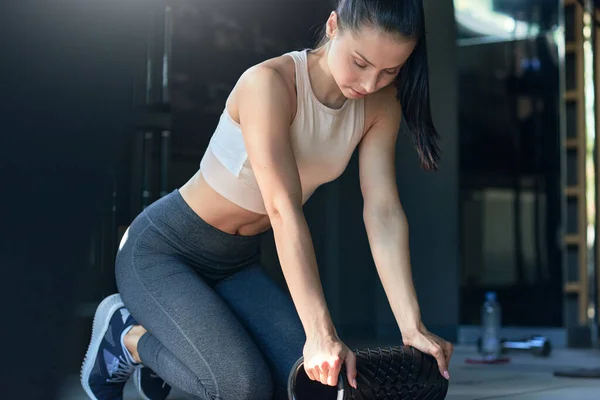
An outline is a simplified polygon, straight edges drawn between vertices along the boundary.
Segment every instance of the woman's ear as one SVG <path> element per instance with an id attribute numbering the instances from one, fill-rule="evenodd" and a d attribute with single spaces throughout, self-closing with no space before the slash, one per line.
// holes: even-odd
<path id="1" fill-rule="evenodd" d="M 336 11 L 332 11 L 330 15 L 326 24 L 326 34 L 329 39 L 334 39 L 338 32 L 337 12 Z"/>

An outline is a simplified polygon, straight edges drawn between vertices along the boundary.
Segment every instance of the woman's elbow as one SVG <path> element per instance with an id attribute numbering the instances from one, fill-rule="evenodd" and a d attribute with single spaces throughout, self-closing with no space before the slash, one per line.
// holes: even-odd
<path id="1" fill-rule="evenodd" d="M 396 205 L 394 206 L 364 207 L 363 212 L 363 218 L 366 229 L 370 230 L 380 228 L 385 228 L 391 226 L 399 227 L 408 230 L 408 220 L 401 206 Z"/>
<path id="2" fill-rule="evenodd" d="M 272 225 L 279 225 L 296 217 L 302 212 L 302 205 L 301 200 L 296 199 L 295 196 L 286 195 L 276 195 L 266 201 L 265 202 L 265 207 Z"/>

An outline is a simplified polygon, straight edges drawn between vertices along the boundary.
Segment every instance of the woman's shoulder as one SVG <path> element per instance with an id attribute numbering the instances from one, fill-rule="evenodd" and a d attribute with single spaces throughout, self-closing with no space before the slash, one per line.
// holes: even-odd
<path id="1" fill-rule="evenodd" d="M 248 87 L 252 87 L 262 91 L 263 89 L 276 93 L 283 93 L 283 88 L 285 88 L 285 93 L 289 96 L 291 109 L 295 110 L 296 103 L 295 80 L 295 73 L 294 60 L 289 55 L 281 55 L 264 61 L 254 65 L 245 70 L 232 92 L 227 102 L 227 107 L 231 115 L 236 122 L 239 121 L 238 114 L 238 92 L 241 90 L 247 90 Z"/>
<path id="2" fill-rule="evenodd" d="M 283 77 L 285 81 L 294 84 L 295 82 L 295 64 L 293 58 L 286 54 L 284 54 L 279 56 L 266 60 L 256 65 L 257 66 L 269 68 L 277 71 Z"/>
<path id="3" fill-rule="evenodd" d="M 289 88 L 294 89 L 295 85 L 295 64 L 293 58 L 285 54 L 268 59 L 252 66 L 245 70 L 240 77 L 240 81 L 254 80 L 258 78 L 264 78 L 270 75 L 276 78 L 276 82 L 284 84 Z"/>
<path id="4" fill-rule="evenodd" d="M 371 94 L 365 98 L 365 115 L 366 127 L 370 126 L 378 119 L 384 117 L 390 117 L 395 118 L 402 113 L 400 101 L 397 98 L 397 88 L 393 83 L 376 92 Z"/>

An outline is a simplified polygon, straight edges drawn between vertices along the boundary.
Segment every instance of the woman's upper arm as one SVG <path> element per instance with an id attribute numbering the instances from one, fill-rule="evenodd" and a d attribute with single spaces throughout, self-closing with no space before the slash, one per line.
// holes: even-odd
<path id="1" fill-rule="evenodd" d="M 264 66 L 258 66 L 249 70 L 242 76 L 238 85 L 237 102 L 241 127 L 248 156 L 262 195 L 267 212 L 271 216 L 297 207 L 302 208 L 302 190 L 297 166 L 292 147 L 289 131 L 290 131 L 291 101 L 283 75 L 275 69 Z"/>
<path id="2" fill-rule="evenodd" d="M 365 211 L 378 211 L 383 208 L 399 206 L 399 201 L 395 169 L 395 163 L 396 143 L 401 120 L 401 107 L 395 96 L 395 88 L 386 88 L 373 97 L 372 111 L 375 115 L 374 121 L 359 144 L 359 163 L 360 185 L 364 200 Z"/>

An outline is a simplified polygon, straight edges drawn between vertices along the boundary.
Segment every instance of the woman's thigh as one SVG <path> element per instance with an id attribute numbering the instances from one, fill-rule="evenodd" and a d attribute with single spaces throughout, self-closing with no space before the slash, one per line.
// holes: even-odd
<path id="1" fill-rule="evenodd" d="M 262 353 L 236 314 L 214 289 L 210 287 L 195 269 L 186 264 L 180 257 L 169 253 L 169 245 L 155 237 L 150 224 L 144 229 L 130 232 L 127 241 L 119 252 L 116 265 L 116 274 L 119 291 L 125 304 L 135 319 L 179 361 L 193 372 L 197 379 L 197 383 L 209 398 L 237 399 L 241 396 L 245 398 L 271 398 L 273 380 Z"/>
<path id="2" fill-rule="evenodd" d="M 215 286 L 215 290 L 235 314 L 252 337 L 266 359 L 273 377 L 276 389 L 276 398 L 285 398 L 287 379 L 292 366 L 302 355 L 304 343 L 306 339 L 303 327 L 291 298 L 275 281 L 271 279 L 260 265 L 254 265 L 219 282 Z"/>

